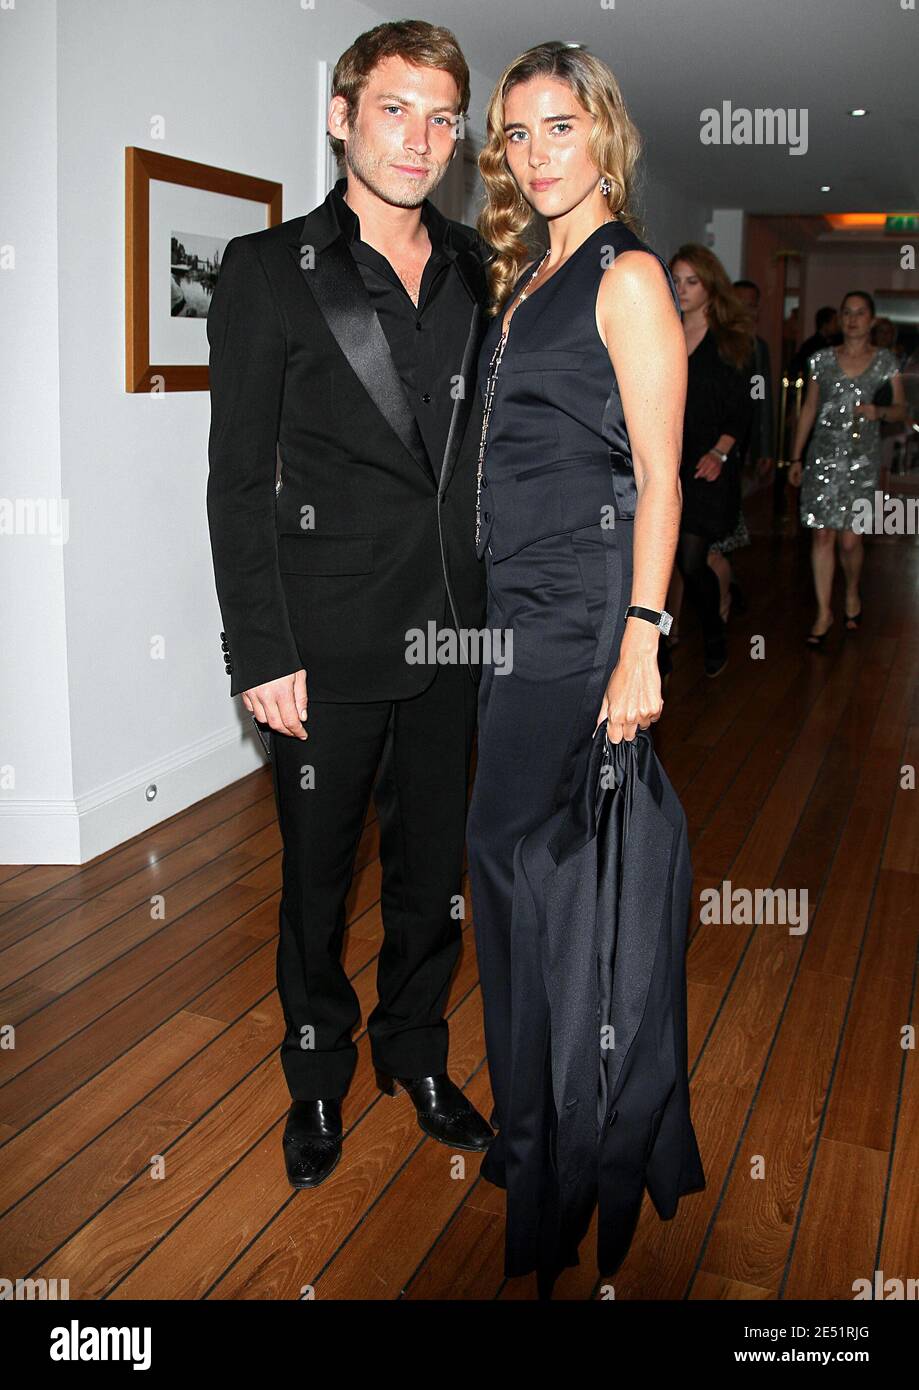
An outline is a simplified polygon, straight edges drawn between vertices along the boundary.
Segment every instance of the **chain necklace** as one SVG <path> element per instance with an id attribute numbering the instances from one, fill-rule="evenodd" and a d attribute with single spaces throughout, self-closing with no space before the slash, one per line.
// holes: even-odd
<path id="1" fill-rule="evenodd" d="M 498 371 L 508 337 L 511 319 L 503 331 L 492 355 L 486 386 L 482 432 L 478 457 L 476 499 L 475 545 L 478 550 L 481 530 L 481 494 L 487 431 L 494 395 Z M 541 269 L 552 248 L 549 248 L 532 272 L 517 299 L 513 313 L 527 296 L 532 282 Z"/>

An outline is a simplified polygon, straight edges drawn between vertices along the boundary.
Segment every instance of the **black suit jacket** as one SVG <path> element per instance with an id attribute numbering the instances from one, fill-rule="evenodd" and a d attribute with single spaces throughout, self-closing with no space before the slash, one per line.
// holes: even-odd
<path id="1" fill-rule="evenodd" d="M 692 879 L 685 814 L 655 752 L 649 731 L 638 729 L 635 740 L 609 745 L 602 730 L 595 735 L 583 777 L 570 802 L 516 844 L 512 920 L 512 1071 L 509 1115 L 501 1121 L 506 1153 L 507 1213 L 506 1274 L 519 1275 L 537 1270 L 541 1295 L 546 1296 L 563 1267 L 578 1264 L 578 1247 L 598 1206 L 598 1267 L 602 1274 L 614 1274 L 628 1251 L 646 1186 L 660 1218 L 673 1217 L 680 1195 L 705 1188 L 705 1178 L 690 1116 L 687 1062 L 685 948 Z"/>
<path id="2" fill-rule="evenodd" d="M 223 623 L 221 638 L 231 695 L 305 667 L 310 697 L 348 702 L 406 698 L 428 687 L 435 667 L 406 662 L 406 631 L 451 619 L 455 625 L 477 630 L 484 624 L 484 574 L 474 550 L 475 485 L 482 412 L 475 374 L 487 292 L 485 245 L 472 229 L 450 221 L 446 243 L 469 295 L 467 351 L 455 371 L 462 378 L 443 459 L 429 459 L 381 326 L 327 199 L 312 213 L 228 242 L 209 311 L 211 415 L 207 509 L 216 585 Z M 276 492 L 278 452 L 283 476 Z"/>

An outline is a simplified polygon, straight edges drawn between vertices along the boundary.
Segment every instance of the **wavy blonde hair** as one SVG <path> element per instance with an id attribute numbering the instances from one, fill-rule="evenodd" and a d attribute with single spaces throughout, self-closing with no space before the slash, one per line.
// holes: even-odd
<path id="1" fill-rule="evenodd" d="M 581 104 L 594 119 L 588 138 L 588 152 L 598 171 L 598 179 L 605 175 L 612 187 L 606 201 L 611 217 L 616 217 L 643 238 L 643 230 L 631 207 L 634 171 L 641 152 L 641 138 L 627 111 L 617 79 L 603 62 L 584 50 L 553 41 L 535 46 L 514 59 L 501 74 L 486 112 L 486 140 L 477 162 L 486 190 L 486 204 L 477 220 L 477 230 L 496 252 L 489 265 L 491 300 L 488 313 L 497 314 L 532 254 L 522 235 L 533 221 L 534 211 L 523 195 L 506 161 L 507 138 L 504 128 L 504 104 L 512 87 L 538 77 L 556 78 L 567 83 Z"/>
<path id="2" fill-rule="evenodd" d="M 697 243 L 684 243 L 669 260 L 671 273 L 677 261 L 681 260 L 690 264 L 706 289 L 709 298 L 707 317 L 721 359 L 740 371 L 745 367 L 756 348 L 753 313 L 735 293 L 734 287 L 721 261 L 709 248 Z"/>

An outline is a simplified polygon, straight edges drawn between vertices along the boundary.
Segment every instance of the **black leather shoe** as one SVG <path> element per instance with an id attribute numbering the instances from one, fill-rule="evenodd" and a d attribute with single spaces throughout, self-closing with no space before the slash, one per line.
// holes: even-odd
<path id="1" fill-rule="evenodd" d="M 283 1148 L 287 1174 L 290 1185 L 296 1189 L 316 1186 L 325 1180 L 337 1165 L 341 1157 L 342 1143 L 341 1098 L 294 1101 L 291 1105 L 283 1136 Z"/>
<path id="2" fill-rule="evenodd" d="M 375 1068 L 377 1085 L 385 1094 L 395 1095 L 398 1089 L 396 1083 L 408 1093 L 416 1109 L 420 1128 L 431 1137 L 453 1148 L 477 1151 L 485 1150 L 496 1136 L 485 1120 L 446 1073 L 418 1078 L 395 1078 Z"/>

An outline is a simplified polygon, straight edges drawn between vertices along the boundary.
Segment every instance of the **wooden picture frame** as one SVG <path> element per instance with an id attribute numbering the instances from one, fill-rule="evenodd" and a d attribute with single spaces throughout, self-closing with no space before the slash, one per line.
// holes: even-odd
<path id="1" fill-rule="evenodd" d="M 266 227 L 279 224 L 282 216 L 282 184 L 137 147 L 125 147 L 126 238 L 125 245 L 125 320 L 126 332 L 125 383 L 127 392 L 209 390 L 208 364 L 150 362 L 150 184 L 153 179 L 264 205 Z"/>

